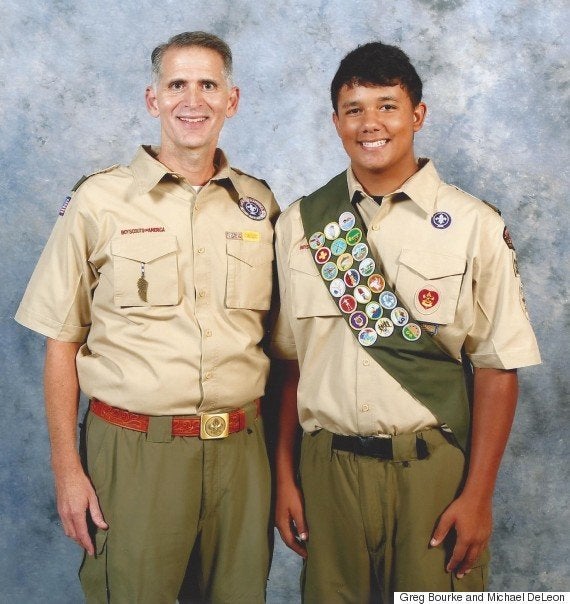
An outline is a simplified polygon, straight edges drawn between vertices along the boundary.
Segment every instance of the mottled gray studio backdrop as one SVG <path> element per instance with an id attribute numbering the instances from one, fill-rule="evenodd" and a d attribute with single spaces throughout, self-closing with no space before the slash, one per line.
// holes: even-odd
<path id="1" fill-rule="evenodd" d="M 117 162 L 128 162 L 139 143 L 158 141 L 158 124 L 146 114 L 143 97 L 151 48 L 172 34 L 191 29 L 208 29 L 227 39 L 233 49 L 242 98 L 239 114 L 228 123 L 221 142 L 235 165 L 268 180 L 283 207 L 343 169 L 346 161 L 331 123 L 328 85 L 341 57 L 356 45 L 377 38 L 404 46 L 425 80 L 425 99 L 429 107 L 427 124 L 417 138 L 418 151 L 433 158 L 444 178 L 499 206 L 511 230 L 519 256 L 529 309 L 542 348 L 543 366 L 521 371 L 521 396 L 517 418 L 501 472 L 495 500 L 493 590 L 570 590 L 567 351 L 568 331 L 566 283 L 569 245 L 567 238 L 568 134 L 568 14 L 565 1 L 495 0 L 260 0 L 114 1 L 98 0 L 0 1 L 0 112 L 1 133 L 0 341 L 1 345 L 0 434 L 0 601 L 10 603 L 75 603 L 83 600 L 75 575 L 81 552 L 63 536 L 55 510 L 42 405 L 41 378 L 43 339 L 14 324 L 12 316 L 66 194 L 81 175 Z M 298 602 L 298 561 L 278 544 L 269 587 L 269 603 Z"/>

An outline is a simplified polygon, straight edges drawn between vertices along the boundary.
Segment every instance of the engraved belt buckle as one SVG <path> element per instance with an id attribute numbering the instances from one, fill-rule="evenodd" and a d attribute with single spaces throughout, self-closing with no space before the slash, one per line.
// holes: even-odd
<path id="1" fill-rule="evenodd" d="M 200 416 L 200 438 L 205 440 L 226 438 L 229 434 L 229 415 L 228 411 L 223 413 L 202 413 Z"/>

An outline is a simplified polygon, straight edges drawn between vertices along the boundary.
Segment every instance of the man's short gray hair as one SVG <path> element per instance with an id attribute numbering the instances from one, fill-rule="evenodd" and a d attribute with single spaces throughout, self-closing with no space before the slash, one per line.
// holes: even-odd
<path id="1" fill-rule="evenodd" d="M 224 67 L 223 72 L 229 84 L 232 82 L 232 53 L 227 43 L 217 36 L 213 34 L 202 31 L 194 31 L 190 32 L 183 32 L 172 37 L 165 43 L 158 46 L 153 50 L 151 55 L 152 69 L 152 79 L 154 86 L 158 82 L 161 72 L 162 62 L 165 52 L 171 48 L 198 47 L 210 49 L 218 53 L 222 59 Z"/>

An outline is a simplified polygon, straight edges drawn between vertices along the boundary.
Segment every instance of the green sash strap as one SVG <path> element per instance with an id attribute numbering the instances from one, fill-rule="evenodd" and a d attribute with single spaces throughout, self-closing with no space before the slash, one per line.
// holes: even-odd
<path id="1" fill-rule="evenodd" d="M 378 363 L 412 395 L 429 409 L 441 423 L 450 427 L 459 445 L 466 451 L 468 441 L 470 412 L 465 376 L 462 364 L 451 357 L 418 325 L 408 320 L 412 316 L 381 275 L 377 260 L 371 256 L 366 238 L 366 230 L 359 215 L 350 202 L 346 172 L 343 172 L 317 191 L 301 200 L 300 211 L 305 233 L 316 265 L 326 287 L 357 340 Z M 382 313 L 382 318 L 376 320 L 377 313 Z"/>

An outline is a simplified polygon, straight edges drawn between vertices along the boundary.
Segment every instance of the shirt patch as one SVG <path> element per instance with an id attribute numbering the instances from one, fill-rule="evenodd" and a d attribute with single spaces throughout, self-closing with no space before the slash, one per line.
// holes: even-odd
<path id="1" fill-rule="evenodd" d="M 241 210 L 245 215 L 254 220 L 263 220 L 267 216 L 267 212 L 264 206 L 257 200 L 253 198 L 249 197 L 244 197 L 239 200 L 239 206 Z"/>
<path id="2" fill-rule="evenodd" d="M 250 242 L 259 242 L 261 239 L 261 233 L 254 231 L 239 231 L 237 232 L 226 232 L 226 239 L 247 241 Z"/>
<path id="3" fill-rule="evenodd" d="M 437 212 L 432 216 L 431 221 L 432 226 L 438 229 L 445 229 L 449 227 L 452 221 L 451 216 L 446 212 L 441 211 Z"/>
<path id="4" fill-rule="evenodd" d="M 506 226 L 505 227 L 503 231 L 503 238 L 505 242 L 509 249 L 514 250 L 515 250 L 515 248 L 510 234 Z"/>
<path id="5" fill-rule="evenodd" d="M 165 232 L 165 228 L 158 226 L 156 227 L 145 227 L 137 228 L 123 229 L 120 231 L 121 235 L 125 235 L 145 233 L 152 233 Z"/>
<path id="6" fill-rule="evenodd" d="M 59 216 L 64 216 L 66 210 L 71 200 L 71 196 L 67 196 L 64 201 L 64 202 L 59 211 Z"/>

